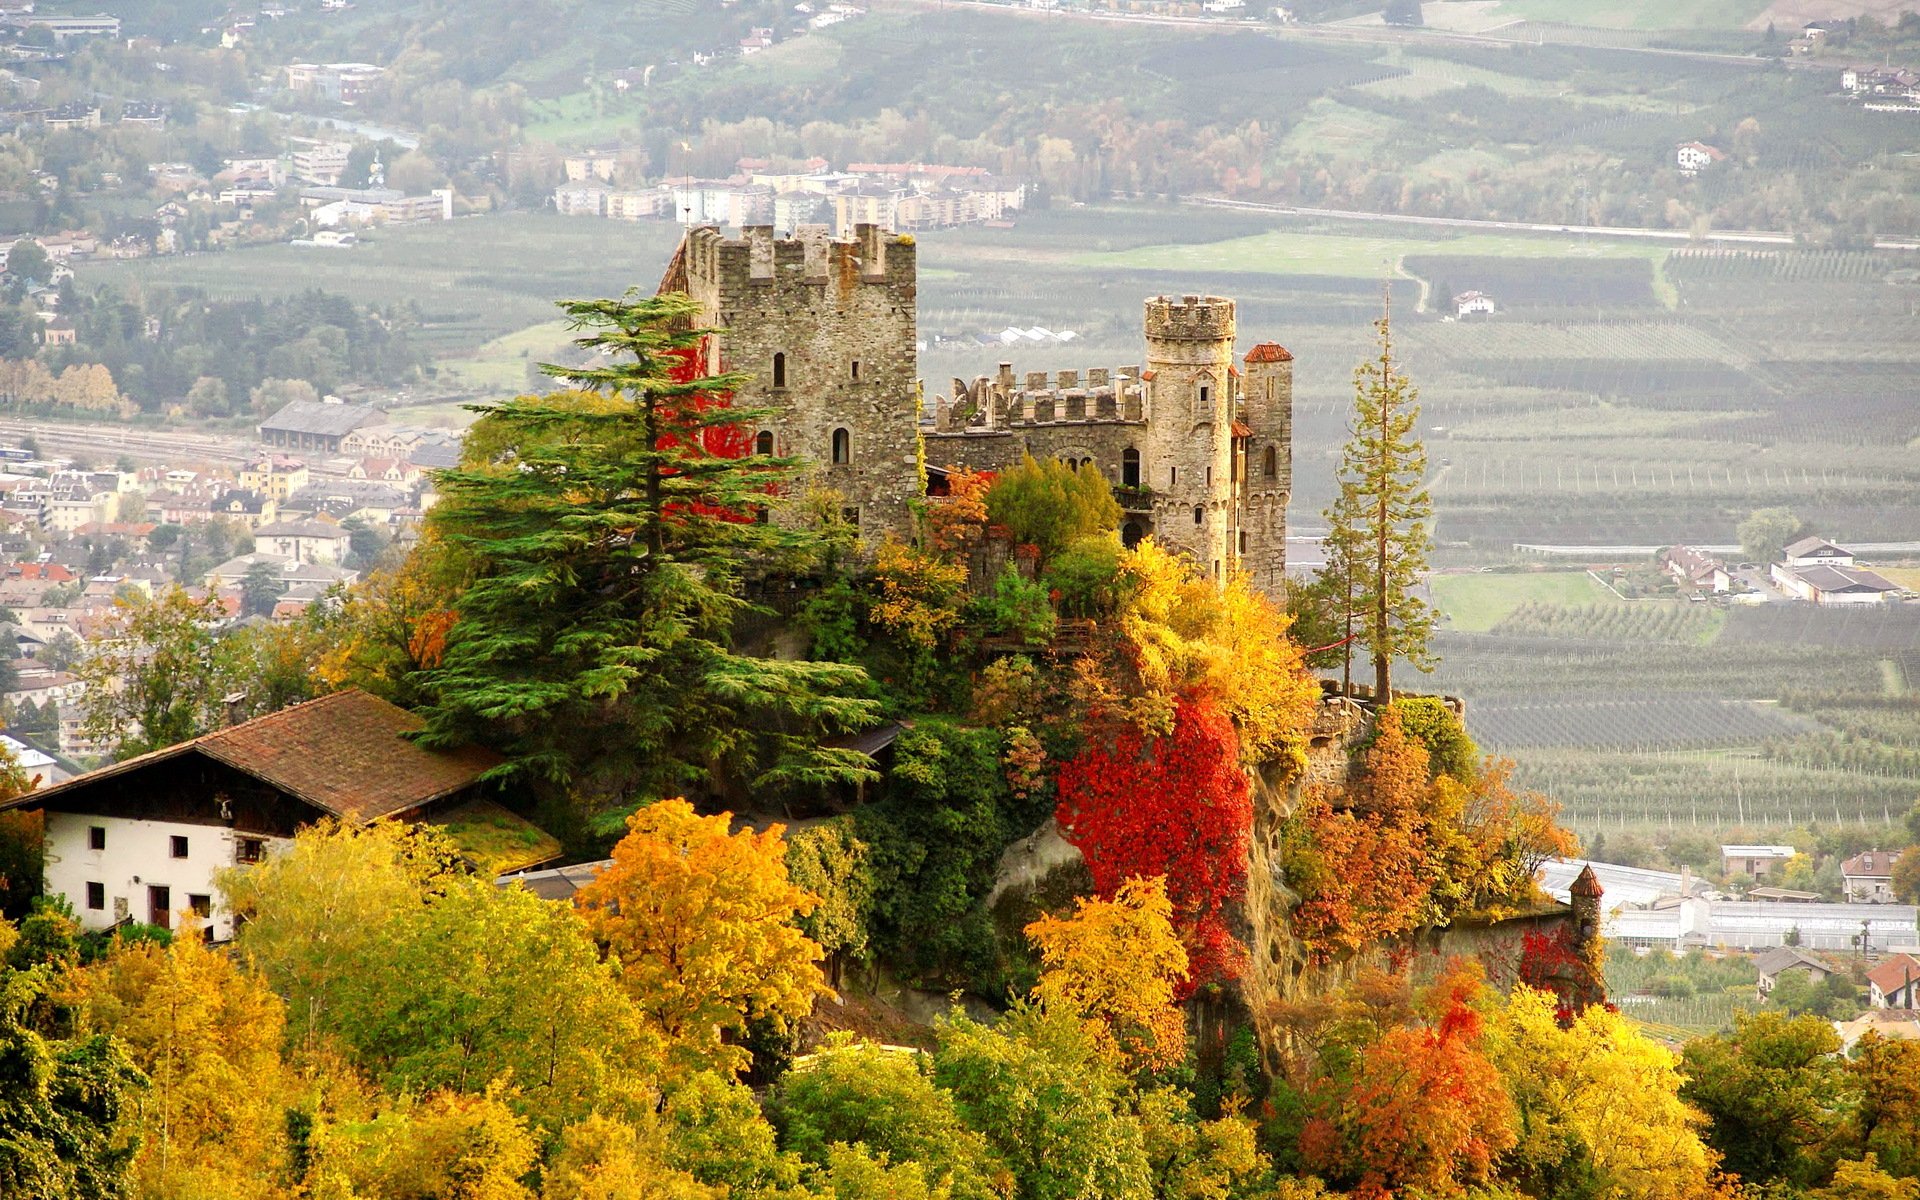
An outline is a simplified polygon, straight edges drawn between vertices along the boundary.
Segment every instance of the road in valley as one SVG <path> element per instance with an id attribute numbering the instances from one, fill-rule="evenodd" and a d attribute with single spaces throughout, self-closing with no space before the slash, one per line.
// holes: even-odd
<path id="1" fill-rule="evenodd" d="M 178 466 L 243 462 L 258 456 L 261 450 L 256 440 L 215 434 L 154 430 L 104 423 L 0 418 L 0 442 L 17 445 L 30 436 L 46 455 L 81 456 L 93 461 L 110 460 L 123 454 L 137 461 Z"/>
<path id="2" fill-rule="evenodd" d="M 1800 244 L 1795 235 L 1784 231 L 1714 230 L 1698 237 L 1687 230 L 1640 227 L 1575 225 L 1430 216 L 1303 207 L 1208 196 L 1183 196 L 1183 204 L 1237 211 L 1330 219 L 1405 224 L 1486 232 L 1548 233 L 1685 243 L 1690 242 L 1790 245 Z M 1920 250 L 1920 238 L 1882 238 L 1873 243 L 1877 250 Z"/>

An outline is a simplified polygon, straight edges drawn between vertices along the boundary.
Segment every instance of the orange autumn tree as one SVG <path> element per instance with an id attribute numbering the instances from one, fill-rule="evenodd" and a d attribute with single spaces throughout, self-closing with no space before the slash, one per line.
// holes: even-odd
<path id="1" fill-rule="evenodd" d="M 723 1043 L 724 1034 L 744 1032 L 750 1020 L 764 1018 L 783 1030 L 810 1012 L 815 998 L 829 994 L 819 967 L 824 952 L 793 924 L 818 906 L 819 898 L 792 884 L 787 873 L 782 826 L 731 833 L 729 815 L 702 817 L 682 798 L 658 802 L 634 813 L 607 869 L 574 897 L 595 937 L 619 961 L 622 980 L 648 1023 L 666 1042 L 671 1063 L 689 1069 L 739 1069 L 747 1065 L 747 1051 Z"/>
<path id="2" fill-rule="evenodd" d="M 1043 971 L 1033 995 L 1045 1008 L 1072 1013 L 1082 1019 L 1100 1050 L 1130 1071 L 1159 1070 L 1177 1065 L 1185 1055 L 1184 1017 L 1176 1002 L 1178 989 L 1187 976 L 1188 957 L 1172 924 L 1173 910 L 1163 878 L 1131 879 L 1119 885 L 1111 899 L 1081 898 L 1072 917 L 1043 916 L 1024 929 L 1040 953 Z"/>
<path id="3" fill-rule="evenodd" d="M 1311 1115 L 1300 1133 L 1300 1149 L 1306 1161 L 1336 1184 L 1350 1187 L 1357 1200 L 1381 1200 L 1414 1192 L 1435 1196 L 1460 1195 L 1468 1185 L 1489 1180 L 1500 1157 L 1517 1144 L 1513 1111 L 1500 1075 L 1486 1053 L 1484 1024 L 1477 1008 L 1484 992 L 1477 966 L 1459 961 L 1420 998 L 1420 1023 L 1391 1029 L 1320 1078 L 1307 1096 Z"/>
<path id="4" fill-rule="evenodd" d="M 1538 794 L 1514 792 L 1507 783 L 1512 764 L 1488 760 L 1467 780 L 1435 768 L 1427 748 L 1407 731 L 1397 704 L 1381 709 L 1358 783 L 1313 789 L 1283 828 L 1282 841 L 1287 883 L 1298 898 L 1290 922 L 1314 962 L 1324 964 L 1367 945 L 1400 937 L 1422 926 L 1444 926 L 1463 913 L 1507 914 L 1534 900 L 1534 872 L 1545 858 L 1574 852 L 1578 843 L 1555 823 L 1556 806 Z"/>

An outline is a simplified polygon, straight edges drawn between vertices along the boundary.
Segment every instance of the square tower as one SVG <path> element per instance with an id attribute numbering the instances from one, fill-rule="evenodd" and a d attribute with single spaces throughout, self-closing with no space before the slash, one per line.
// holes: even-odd
<path id="1" fill-rule="evenodd" d="M 710 226 L 690 230 L 661 289 L 684 290 L 702 306 L 702 323 L 721 331 L 710 346 L 710 369 L 740 372 L 750 378 L 735 394 L 742 407 L 774 410 L 767 422 L 749 431 L 755 452 L 807 460 L 809 484 L 836 490 L 865 538 L 909 527 L 912 501 L 919 495 L 916 321 L 917 282 L 914 240 L 863 223 L 849 240 L 831 240 L 823 227 L 805 227 L 794 238 L 776 239 L 772 226 L 749 226 L 735 239 Z"/>

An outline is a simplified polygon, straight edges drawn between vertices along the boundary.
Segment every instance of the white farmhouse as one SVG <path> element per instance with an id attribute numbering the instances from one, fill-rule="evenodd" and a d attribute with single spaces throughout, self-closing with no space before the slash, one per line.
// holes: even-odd
<path id="1" fill-rule="evenodd" d="M 84 929 L 99 930 L 132 920 L 171 928 L 183 913 L 198 916 L 206 941 L 224 941 L 232 936 L 234 915 L 221 905 L 216 878 L 225 870 L 260 861 L 280 848 L 302 827 L 329 816 L 351 825 L 396 820 L 444 825 L 478 867 L 495 872 L 536 865 L 557 855 L 558 843 L 495 803 L 480 777 L 501 762 L 479 746 L 444 752 L 425 748 L 407 737 L 425 724 L 413 714 L 359 690 L 348 690 L 140 756 L 6 802 L 0 809 L 40 809 L 45 815 L 45 891 L 69 900 Z"/>
<path id="2" fill-rule="evenodd" d="M 1697 141 L 1680 144 L 1676 149 L 1676 162 L 1680 169 L 1686 174 L 1695 174 L 1725 160 L 1727 156 L 1725 152 L 1713 146 Z"/>

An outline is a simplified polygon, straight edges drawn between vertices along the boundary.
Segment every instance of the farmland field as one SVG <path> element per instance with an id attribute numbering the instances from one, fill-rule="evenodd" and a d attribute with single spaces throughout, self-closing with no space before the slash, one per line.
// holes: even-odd
<path id="1" fill-rule="evenodd" d="M 1431 583 L 1433 602 L 1447 616 L 1449 627 L 1466 632 L 1482 632 L 1494 627 L 1521 606 L 1529 604 L 1566 605 L 1600 603 L 1612 600 L 1611 595 L 1583 571 L 1529 574 L 1457 574 L 1433 576 Z"/>

